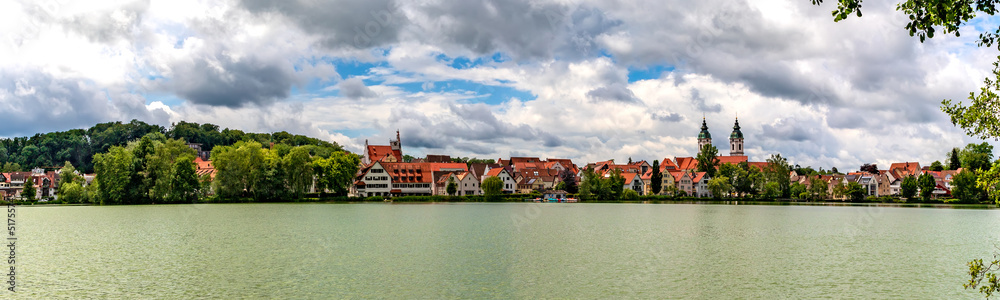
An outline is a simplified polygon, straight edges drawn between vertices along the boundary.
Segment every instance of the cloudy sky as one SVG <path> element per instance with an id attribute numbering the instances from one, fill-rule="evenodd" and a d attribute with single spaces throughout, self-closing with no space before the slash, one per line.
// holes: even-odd
<path id="1" fill-rule="evenodd" d="M 922 44 L 903 29 L 907 17 L 894 10 L 895 2 L 865 1 L 864 17 L 833 23 L 831 15 L 835 2 L 813 7 L 808 0 L 741 1 L 703 0 L 610 1 L 606 0 L 320 1 L 119 1 L 0 1 L 0 137 L 89 127 L 100 122 L 137 119 L 166 126 L 182 120 L 259 132 L 284 130 L 331 140 L 359 152 L 366 141 L 386 145 L 399 129 L 407 155 L 443 154 L 487 158 L 515 156 L 566 157 L 581 162 L 615 159 L 620 161 L 694 155 L 701 118 L 706 117 L 716 145 L 726 150 L 734 118 L 738 115 L 751 160 L 761 161 L 778 152 L 794 163 L 851 170 L 865 162 L 930 161 L 944 159 L 947 149 L 975 141 L 953 126 L 938 107 L 941 99 L 963 99 L 980 86 L 998 52 L 975 47 L 977 33 L 998 28 L 994 19 L 977 19 L 961 31 L 961 37 L 939 36 Z"/>

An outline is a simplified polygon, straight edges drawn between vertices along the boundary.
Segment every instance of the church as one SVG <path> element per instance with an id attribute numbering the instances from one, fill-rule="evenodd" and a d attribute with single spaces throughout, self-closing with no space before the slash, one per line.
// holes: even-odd
<path id="1" fill-rule="evenodd" d="M 744 136 L 741 130 L 737 117 L 731 134 L 729 139 L 730 141 L 729 158 L 723 158 L 727 156 L 719 156 L 720 160 L 725 161 L 747 161 L 747 158 L 744 154 Z M 700 132 L 698 135 L 698 147 L 699 151 L 706 145 L 712 145 L 712 138 L 705 119 L 703 116 L 703 121 Z"/>

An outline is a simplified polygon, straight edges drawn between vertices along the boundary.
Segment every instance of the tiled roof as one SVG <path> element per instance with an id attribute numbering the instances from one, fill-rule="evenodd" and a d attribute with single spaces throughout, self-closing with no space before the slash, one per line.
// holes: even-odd
<path id="1" fill-rule="evenodd" d="M 388 155 L 394 156 L 397 161 L 402 162 L 402 153 L 398 150 L 392 150 L 392 146 L 376 145 L 368 145 L 367 149 L 369 157 L 372 161 L 376 161 L 381 160 Z"/>
<path id="2" fill-rule="evenodd" d="M 919 174 L 921 170 L 921 168 L 918 162 L 905 162 L 903 163 L 892 163 L 889 168 L 889 170 L 897 171 L 900 176 L 906 176 L 913 175 L 915 176 Z"/>

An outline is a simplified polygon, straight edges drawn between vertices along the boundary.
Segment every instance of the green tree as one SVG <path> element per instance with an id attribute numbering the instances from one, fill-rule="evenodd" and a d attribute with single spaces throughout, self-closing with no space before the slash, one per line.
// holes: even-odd
<path id="1" fill-rule="evenodd" d="M 771 199 L 775 199 L 781 197 L 782 197 L 782 193 L 780 185 L 778 182 L 766 182 L 763 186 L 761 193 L 764 197 Z"/>
<path id="2" fill-rule="evenodd" d="M 935 161 L 933 162 L 932 162 L 929 168 L 932 171 L 940 171 L 944 170 L 944 168 L 943 164 L 939 161 Z"/>
<path id="3" fill-rule="evenodd" d="M 704 172 L 711 178 L 715 177 L 717 169 L 719 165 L 718 153 L 718 149 L 710 144 L 705 144 L 701 149 L 696 158 L 697 162 L 697 172 Z"/>
<path id="4" fill-rule="evenodd" d="M 998 207 L 1000 207 L 1000 161 L 994 163 L 990 169 L 979 174 L 977 180 L 977 187 L 981 189 L 987 193 L 989 199 L 995 202 Z"/>
<path id="5" fill-rule="evenodd" d="M 901 197 L 907 199 L 908 202 L 911 201 L 916 194 L 918 189 L 918 185 L 917 178 L 913 175 L 904 177 L 900 185 L 901 192 L 900 190 Z"/>
<path id="6" fill-rule="evenodd" d="M 974 289 L 978 288 L 980 293 L 983 293 L 988 300 L 994 293 L 1000 292 L 1000 279 L 997 278 L 1000 273 L 1000 252 L 994 252 L 993 260 L 989 265 L 985 265 L 982 259 L 976 259 L 968 262 L 970 279 L 969 282 L 962 285 L 967 289 Z"/>
<path id="7" fill-rule="evenodd" d="M 78 203 L 87 202 L 85 188 L 78 183 L 72 181 L 65 184 L 60 185 L 60 189 L 59 200 L 65 203 Z"/>
<path id="8" fill-rule="evenodd" d="M 611 172 L 610 176 L 606 179 L 607 183 L 603 185 L 607 188 L 608 192 L 602 199 L 605 200 L 620 199 L 622 195 L 624 188 L 624 184 L 625 180 L 620 170 L 616 169 Z"/>
<path id="9" fill-rule="evenodd" d="M 720 198 L 729 196 L 729 194 L 732 190 L 732 186 L 728 177 L 721 176 L 710 179 L 708 183 L 708 187 L 714 197 Z"/>
<path id="10" fill-rule="evenodd" d="M 192 203 L 197 201 L 201 185 L 198 179 L 193 161 L 194 157 L 180 157 L 174 164 L 170 184 L 170 189 L 168 201 L 176 203 Z"/>
<path id="11" fill-rule="evenodd" d="M 496 176 L 492 176 L 485 179 L 481 185 L 481 187 L 485 196 L 492 201 L 497 200 L 502 193 L 502 189 L 504 184 L 502 179 Z"/>
<path id="12" fill-rule="evenodd" d="M 960 168 L 961 168 L 961 161 L 959 155 L 959 149 L 957 148 L 953 148 L 950 153 L 948 163 L 949 161 L 949 165 L 948 170 L 956 170 Z"/>
<path id="13" fill-rule="evenodd" d="M 786 159 L 779 154 L 773 154 L 767 160 L 767 164 L 764 168 L 763 175 L 765 182 L 770 183 L 776 183 L 781 197 L 790 197 L 790 180 L 789 176 L 791 171 Z"/>
<path id="14" fill-rule="evenodd" d="M 130 180 L 133 174 L 133 154 L 124 147 L 118 146 L 114 146 L 106 153 L 100 153 L 95 155 L 93 160 L 96 173 L 96 180 L 99 191 L 97 197 L 101 200 L 100 204 L 120 204 L 127 203 L 127 199 L 131 195 L 130 190 Z"/>
<path id="15" fill-rule="evenodd" d="M 307 148 L 302 146 L 298 146 L 291 149 L 283 158 L 282 166 L 285 170 L 288 177 L 288 184 L 291 190 L 292 196 L 300 200 L 312 185 L 313 181 L 313 171 L 314 171 L 312 159 Z"/>
<path id="16" fill-rule="evenodd" d="M 168 140 L 158 141 L 153 143 L 153 153 L 147 157 L 145 168 L 146 182 L 150 188 L 147 192 L 150 200 L 154 202 L 167 202 L 172 192 L 172 182 L 174 177 L 175 166 L 177 161 L 182 158 L 190 160 L 194 158 L 197 154 L 194 149 L 190 148 L 183 140 L 167 139 Z"/>
<path id="17" fill-rule="evenodd" d="M 953 177 L 952 186 L 953 184 L 952 195 L 954 198 L 958 199 L 963 203 L 977 203 L 984 198 L 984 191 L 977 186 L 977 177 L 975 172 L 968 170 L 964 170 Z"/>
<path id="18" fill-rule="evenodd" d="M 317 179 L 317 190 L 324 191 L 328 190 L 338 195 L 346 195 L 354 179 L 355 174 L 359 171 L 360 157 L 351 153 L 340 151 L 332 153 L 327 159 L 320 158 L 314 159 L 313 166 Z"/>
<path id="19" fill-rule="evenodd" d="M 797 198 L 801 198 L 802 194 L 807 194 L 807 187 L 804 185 L 797 182 L 794 182 L 790 184 L 790 195 Z"/>
<path id="20" fill-rule="evenodd" d="M 34 184 L 32 176 L 28 176 L 24 182 L 24 186 L 21 193 L 22 197 L 23 198 L 28 201 L 34 201 L 36 196 L 37 191 Z"/>
<path id="21" fill-rule="evenodd" d="M 76 170 L 70 162 L 66 161 L 64 164 L 63 168 L 60 169 L 58 179 L 59 186 L 61 187 L 65 184 L 76 182 L 80 180 L 79 175 L 76 174 Z"/>
<path id="22" fill-rule="evenodd" d="M 844 194 L 853 202 L 860 202 L 864 200 L 867 193 L 866 189 L 860 184 L 856 182 L 851 181 L 847 185 L 844 190 Z"/>
<path id="23" fill-rule="evenodd" d="M 3 167 L 2 172 L 6 173 L 13 172 L 21 172 L 22 170 L 21 165 L 15 162 L 6 162 Z"/>
<path id="24" fill-rule="evenodd" d="M 960 152 L 961 164 L 963 168 L 974 171 L 986 170 L 991 167 L 992 155 L 992 146 L 985 142 L 979 144 L 970 143 Z"/>
<path id="25" fill-rule="evenodd" d="M 754 186 L 754 183 L 760 181 L 760 171 L 755 167 L 750 166 L 748 162 L 742 162 L 737 165 L 737 169 L 734 173 L 733 183 L 733 187 L 736 192 L 742 195 L 751 195 L 757 192 Z"/>
<path id="26" fill-rule="evenodd" d="M 633 201 L 638 200 L 640 195 L 635 190 L 629 189 L 625 189 L 621 197 L 622 200 L 631 201 Z"/>
<path id="27" fill-rule="evenodd" d="M 457 184 L 455 181 L 453 176 L 449 176 L 448 182 L 447 184 L 446 191 L 449 195 L 453 196 L 456 194 L 457 190 Z"/>
<path id="28" fill-rule="evenodd" d="M 809 180 L 810 184 L 808 189 L 808 193 L 810 194 L 811 199 L 816 200 L 826 198 L 828 192 L 828 186 L 826 182 L 821 178 L 817 177 L 814 177 Z"/>
<path id="29" fill-rule="evenodd" d="M 212 152 L 212 159 L 216 172 L 213 188 L 218 196 L 224 198 L 236 198 L 246 196 L 257 198 L 255 194 L 261 177 L 265 176 L 265 157 L 260 143 L 255 141 L 245 142 L 241 141 L 231 146 L 216 146 Z"/>
<path id="30" fill-rule="evenodd" d="M 660 165 L 658 160 L 654 160 L 652 166 L 651 177 L 650 179 L 651 183 L 650 189 L 651 187 L 651 192 L 655 195 L 659 195 L 662 189 L 662 183 L 663 179 L 662 178 L 663 176 L 660 170 Z"/>
<path id="31" fill-rule="evenodd" d="M 918 181 L 918 185 L 920 189 L 920 193 L 921 197 L 924 201 L 930 200 L 933 192 L 936 186 L 936 182 L 932 175 L 925 173 L 919 177 Z"/>

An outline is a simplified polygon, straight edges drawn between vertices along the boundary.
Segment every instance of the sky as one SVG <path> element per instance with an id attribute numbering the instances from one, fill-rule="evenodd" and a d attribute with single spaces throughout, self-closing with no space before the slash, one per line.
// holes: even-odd
<path id="1" fill-rule="evenodd" d="M 948 150 L 981 140 L 967 137 L 939 108 L 942 99 L 964 100 L 981 86 L 998 54 L 996 49 L 976 47 L 977 33 L 995 30 L 1000 22 L 980 16 L 961 29 L 961 37 L 939 35 L 922 43 L 905 31 L 906 16 L 895 10 L 895 2 L 864 1 L 863 17 L 833 22 L 833 2 L 814 7 L 809 0 L 659 0 L 611 1 L 605 0 L 319 1 L 118 1 L 0 1 L 0 136 L 10 137 L 88 127 L 101 122 L 138 120 L 165 126 L 183 120 L 255 132 L 287 131 L 336 142 L 357 153 L 367 143 L 385 145 L 400 131 L 404 153 L 419 157 L 431 154 L 486 158 L 517 156 L 572 158 L 577 164 L 610 159 L 621 161 L 696 155 L 700 123 L 705 118 L 721 154 L 728 154 L 728 138 L 737 115 L 745 137 L 745 151 L 752 161 L 763 161 L 776 152 L 798 165 L 855 170 L 862 164 L 945 160 Z"/>

